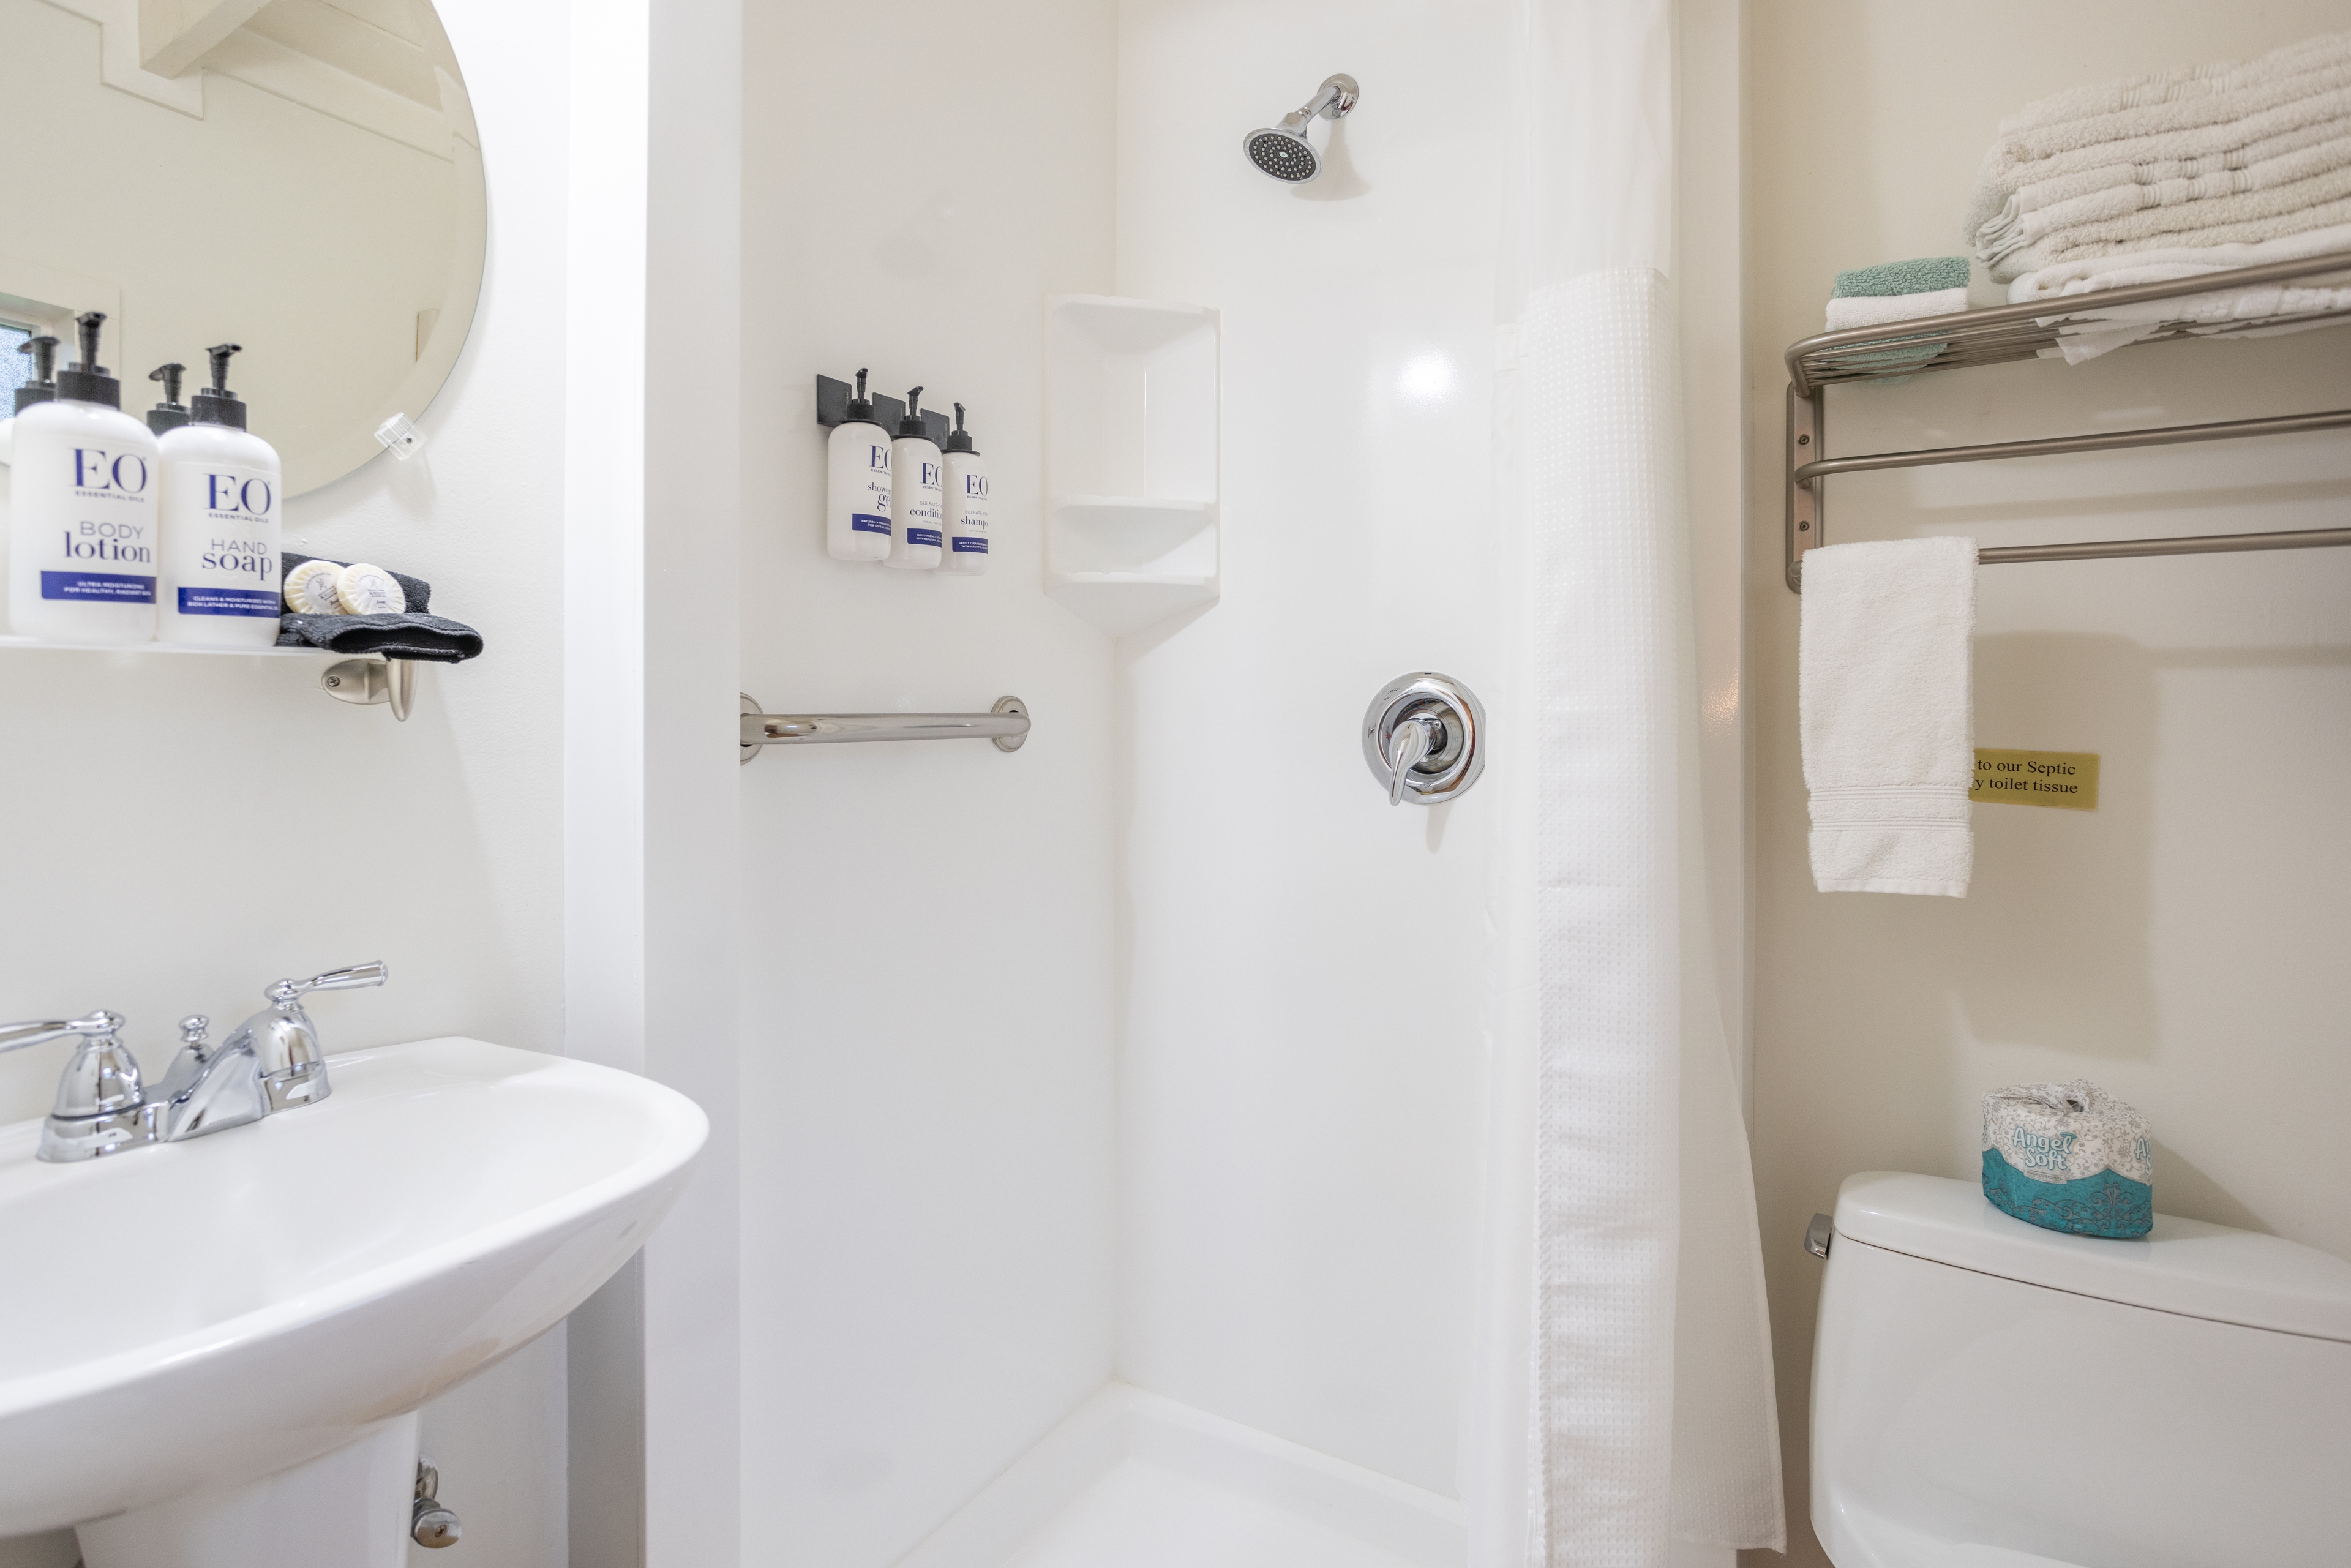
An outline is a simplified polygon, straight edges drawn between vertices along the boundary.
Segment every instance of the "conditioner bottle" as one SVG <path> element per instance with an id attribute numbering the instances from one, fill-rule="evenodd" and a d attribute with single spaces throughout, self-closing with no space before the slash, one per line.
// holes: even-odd
<path id="1" fill-rule="evenodd" d="M 929 437 L 918 403 L 923 388 L 917 385 L 908 392 L 905 411 L 891 452 L 897 533 L 886 560 L 889 567 L 914 570 L 934 570 L 940 563 L 943 524 L 941 452 Z"/>

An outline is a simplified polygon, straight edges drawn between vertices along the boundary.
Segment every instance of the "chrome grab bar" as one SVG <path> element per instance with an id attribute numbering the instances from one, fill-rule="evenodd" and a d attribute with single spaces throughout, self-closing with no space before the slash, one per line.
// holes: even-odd
<path id="1" fill-rule="evenodd" d="M 805 745 L 931 739 L 986 738 L 1007 753 L 1020 748 L 1032 724 L 1024 702 L 1014 696 L 1000 697 L 987 714 L 907 713 L 817 715 L 768 715 L 748 694 L 740 694 L 740 762 L 747 763 L 767 745 Z"/>

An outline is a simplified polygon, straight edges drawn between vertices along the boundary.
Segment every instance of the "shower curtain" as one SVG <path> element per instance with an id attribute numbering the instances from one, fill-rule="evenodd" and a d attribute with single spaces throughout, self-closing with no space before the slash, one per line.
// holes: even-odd
<path id="1" fill-rule="evenodd" d="M 1504 240 L 1497 455 L 1520 584 L 1510 709 L 1520 737 L 1505 777 L 1509 831 L 1495 914 L 1507 940 L 1493 1015 L 1482 1319 L 1463 1464 L 1475 1568 L 1665 1568 L 1672 1541 L 1782 1549 L 1785 1527 L 1751 1167 L 1714 984 L 1698 797 L 1697 712 L 1673 288 L 1675 76 L 1672 0 L 1517 0 L 1511 204 Z"/>

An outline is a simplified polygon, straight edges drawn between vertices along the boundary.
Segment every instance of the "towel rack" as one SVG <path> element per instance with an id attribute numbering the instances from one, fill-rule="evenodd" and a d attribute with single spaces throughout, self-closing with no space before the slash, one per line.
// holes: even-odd
<path id="1" fill-rule="evenodd" d="M 747 694 L 740 694 L 739 762 L 748 764 L 767 745 L 809 745 L 930 739 L 987 738 L 1002 752 L 1019 750 L 1031 727 L 1027 706 L 1018 696 L 1001 696 L 986 714 L 907 713 L 820 715 L 775 715 L 763 712 L 760 704 Z"/>
<path id="2" fill-rule="evenodd" d="M 2351 251 L 2075 297 L 1818 334 L 1788 348 L 1785 566 L 1788 587 L 1800 592 L 1802 556 L 1824 542 L 1824 480 L 1835 474 L 2351 428 L 2351 408 L 2276 417 L 2194 423 L 2130 431 L 1824 458 L 1825 389 L 1833 384 L 2032 359 L 2058 343 L 2067 324 L 2093 322 L 2105 308 L 2351 271 Z M 1986 548 L 1978 556 L 1983 564 L 2351 546 L 2351 528 Z M 2212 325 L 2167 320 L 2142 341 L 2223 335 L 2333 317 L 2351 324 L 2351 312 L 2292 312 Z M 1933 349 L 1932 357 L 1888 363 L 1888 350 Z M 2079 305 L 2086 315 L 2065 314 Z"/>

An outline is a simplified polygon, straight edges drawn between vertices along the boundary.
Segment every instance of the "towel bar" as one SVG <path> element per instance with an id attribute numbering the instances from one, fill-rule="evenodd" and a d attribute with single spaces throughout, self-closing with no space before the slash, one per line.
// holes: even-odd
<path id="1" fill-rule="evenodd" d="M 2034 357 L 2059 340 L 2067 309 L 2138 303 L 2351 270 L 2351 253 L 2337 254 L 2103 293 L 1816 335 L 1792 345 L 1785 355 L 1791 377 L 1787 398 L 1785 574 L 1790 590 L 1799 591 L 1804 553 L 1824 543 L 1824 481 L 1835 474 L 2292 434 L 2351 427 L 2351 409 L 1953 447 L 1824 458 L 1825 389 L 1831 382 L 1910 375 Z M 2351 528 L 1987 548 L 1978 557 L 1984 564 L 2351 546 Z M 1887 362 L 1886 349 L 1914 342 L 1936 350 L 1934 359 L 1911 363 Z M 2232 323 L 2240 330 L 2318 318 L 2304 313 Z M 2165 325 L 2149 341 L 2189 334 L 2185 322 Z"/>
<path id="2" fill-rule="evenodd" d="M 775 715 L 763 712 L 760 704 L 747 694 L 740 694 L 739 762 L 747 763 L 768 745 L 806 745 L 953 738 L 987 738 L 1006 753 L 1020 748 L 1031 727 L 1026 705 L 1017 696 L 1001 696 L 987 714 L 904 713 L 823 715 Z"/>

